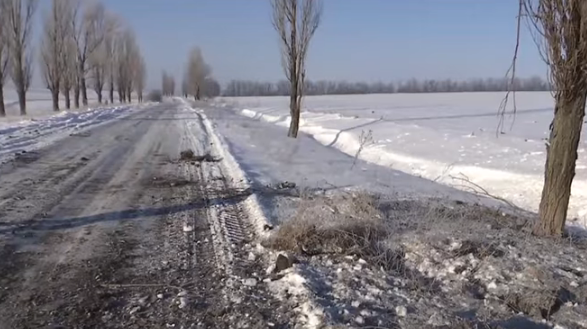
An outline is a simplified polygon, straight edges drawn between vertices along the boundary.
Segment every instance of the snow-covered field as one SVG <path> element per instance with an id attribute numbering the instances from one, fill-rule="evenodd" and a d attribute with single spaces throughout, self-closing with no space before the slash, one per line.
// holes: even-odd
<path id="1" fill-rule="evenodd" d="M 129 114 L 138 107 L 129 105 L 98 106 L 97 101 L 93 92 L 88 93 L 89 103 L 88 108 L 78 110 L 64 111 L 58 113 L 52 112 L 52 102 L 50 93 L 46 90 L 34 89 L 27 93 L 27 116 L 23 117 L 19 115 L 18 101 L 16 93 L 8 88 L 5 92 L 5 103 L 7 107 L 7 118 L 0 118 L 0 160 L 5 160 L 10 157 L 37 149 L 54 142 L 64 137 L 74 134 L 83 134 L 84 130 Z M 63 99 L 61 103 L 64 108 Z"/>
<path id="2" fill-rule="evenodd" d="M 52 108 L 52 100 L 50 92 L 46 89 L 38 88 L 31 88 L 27 93 L 27 114 L 26 119 L 47 117 L 54 115 Z M 22 119 L 19 113 L 19 109 L 18 98 L 15 90 L 10 88 L 4 88 L 4 101 L 7 113 L 7 118 L 0 118 L 0 125 L 5 124 L 8 122 L 21 121 Z M 88 90 L 88 97 L 89 107 L 92 108 L 97 106 L 97 96 L 93 90 Z M 60 106 L 61 110 L 65 110 L 65 101 L 62 95 L 60 95 Z M 108 98 L 105 91 L 103 94 L 104 99 Z M 73 95 L 72 93 L 71 104 L 73 106 Z M 115 100 L 119 96 L 115 93 Z M 75 111 L 74 108 L 70 111 Z"/>
<path id="3" fill-rule="evenodd" d="M 304 100 L 301 131 L 311 135 L 323 144 L 337 148 L 355 157 L 363 139 L 365 146 L 359 155 L 364 160 L 469 191 L 475 191 L 482 194 L 487 193 L 505 199 L 522 208 L 533 211 L 537 211 L 543 182 L 543 172 L 545 157 L 545 140 L 552 117 L 553 101 L 551 94 L 543 92 L 516 93 L 517 116 L 506 115 L 502 130 L 498 129 L 501 118 L 496 114 L 505 93 L 494 93 L 406 94 L 345 96 L 324 96 L 308 97 Z M 288 99 L 284 97 L 255 97 L 227 98 L 216 100 L 228 106 L 234 107 L 243 115 L 285 126 L 289 125 L 288 108 Z M 582 224 L 587 224 L 587 160 L 583 157 L 586 147 L 585 141 L 581 141 L 569 217 L 579 219 Z M 510 100 L 509 112 L 514 108 Z"/>

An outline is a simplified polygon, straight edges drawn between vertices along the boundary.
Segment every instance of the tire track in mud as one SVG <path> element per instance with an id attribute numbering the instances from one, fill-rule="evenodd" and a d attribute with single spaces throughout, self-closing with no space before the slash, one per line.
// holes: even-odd
<path id="1" fill-rule="evenodd" d="M 268 323 L 272 323 L 274 327 L 287 328 L 294 326 L 292 308 L 296 305 L 290 305 L 286 302 L 277 300 L 268 289 L 263 281 L 265 270 L 264 265 L 258 258 L 250 259 L 249 254 L 254 248 L 256 237 L 253 223 L 245 209 L 245 202 L 251 195 L 251 191 L 237 187 L 234 183 L 236 177 L 231 177 L 224 160 L 216 157 L 219 161 L 204 161 L 196 169 L 203 184 L 199 186 L 208 206 L 207 218 L 215 248 L 217 260 L 222 263 L 226 277 L 226 283 L 223 287 L 225 301 L 232 305 L 235 314 L 246 314 L 246 318 L 237 318 L 233 324 L 238 323 L 254 328 L 266 328 Z M 184 121 L 188 144 L 202 154 L 210 153 L 215 156 L 215 148 L 222 145 L 213 145 L 208 134 L 214 133 L 206 128 L 203 122 L 203 118 L 198 112 L 196 122 Z M 247 283 L 252 279 L 256 284 Z M 195 124 L 197 129 L 193 129 Z"/>

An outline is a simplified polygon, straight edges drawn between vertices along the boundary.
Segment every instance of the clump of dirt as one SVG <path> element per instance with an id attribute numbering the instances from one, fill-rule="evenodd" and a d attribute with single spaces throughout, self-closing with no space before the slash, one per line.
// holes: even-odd
<path id="1" fill-rule="evenodd" d="M 203 155 L 196 155 L 193 150 L 189 149 L 180 152 L 180 161 L 191 162 L 219 162 L 223 159 L 214 157 L 208 152 Z"/>
<path id="2" fill-rule="evenodd" d="M 195 156 L 195 154 L 192 149 L 188 149 L 180 152 L 180 160 L 185 161 L 190 161 L 194 160 Z"/>
<path id="3" fill-rule="evenodd" d="M 32 151 L 29 152 L 25 150 L 15 153 L 15 161 L 18 163 L 30 164 L 40 159 L 40 154 L 36 152 Z"/>
<path id="4" fill-rule="evenodd" d="M 145 185 L 158 188 L 180 187 L 197 184 L 195 182 L 178 177 L 154 177 Z"/>

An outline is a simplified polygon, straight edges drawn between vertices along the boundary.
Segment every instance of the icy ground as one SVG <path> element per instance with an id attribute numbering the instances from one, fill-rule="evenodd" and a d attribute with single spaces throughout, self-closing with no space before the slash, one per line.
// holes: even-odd
<path id="1" fill-rule="evenodd" d="M 504 198 L 517 206 L 530 211 L 537 211 L 543 182 L 543 170 L 545 159 L 545 141 L 552 118 L 553 99 L 549 92 L 516 93 L 517 113 L 515 117 L 507 114 L 502 129 L 498 130 L 500 119 L 496 114 L 505 93 L 397 94 L 393 95 L 331 96 L 307 97 L 304 101 L 301 131 L 310 135 L 322 144 L 334 147 L 354 157 L 363 140 L 365 146 L 360 155 L 364 160 L 461 189 Z M 246 116 L 285 126 L 289 124 L 287 99 L 280 97 L 223 98 L 217 102 Z M 582 225 L 587 225 L 587 159 L 583 157 L 586 147 L 584 139 L 580 145 L 576 176 L 573 187 L 569 218 L 577 218 Z M 514 108 L 510 97 L 509 113 Z"/>

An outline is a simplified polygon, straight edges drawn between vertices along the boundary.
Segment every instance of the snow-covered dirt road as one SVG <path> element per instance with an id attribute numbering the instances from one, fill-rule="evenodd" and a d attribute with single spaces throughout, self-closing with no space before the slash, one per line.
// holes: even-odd
<path id="1" fill-rule="evenodd" d="M 252 328 L 285 327 L 291 324 L 291 306 L 275 300 L 262 284 L 263 264 L 251 255 L 255 229 L 245 203 L 251 192 L 241 188 L 210 134 L 210 126 L 201 115 L 181 102 L 168 102 L 146 108 L 87 130 L 81 135 L 67 136 L 52 144 L 20 156 L 0 166 L 0 328 Z M 190 148 L 194 155 L 180 153 Z M 211 157 L 197 157 L 209 153 Z"/>

